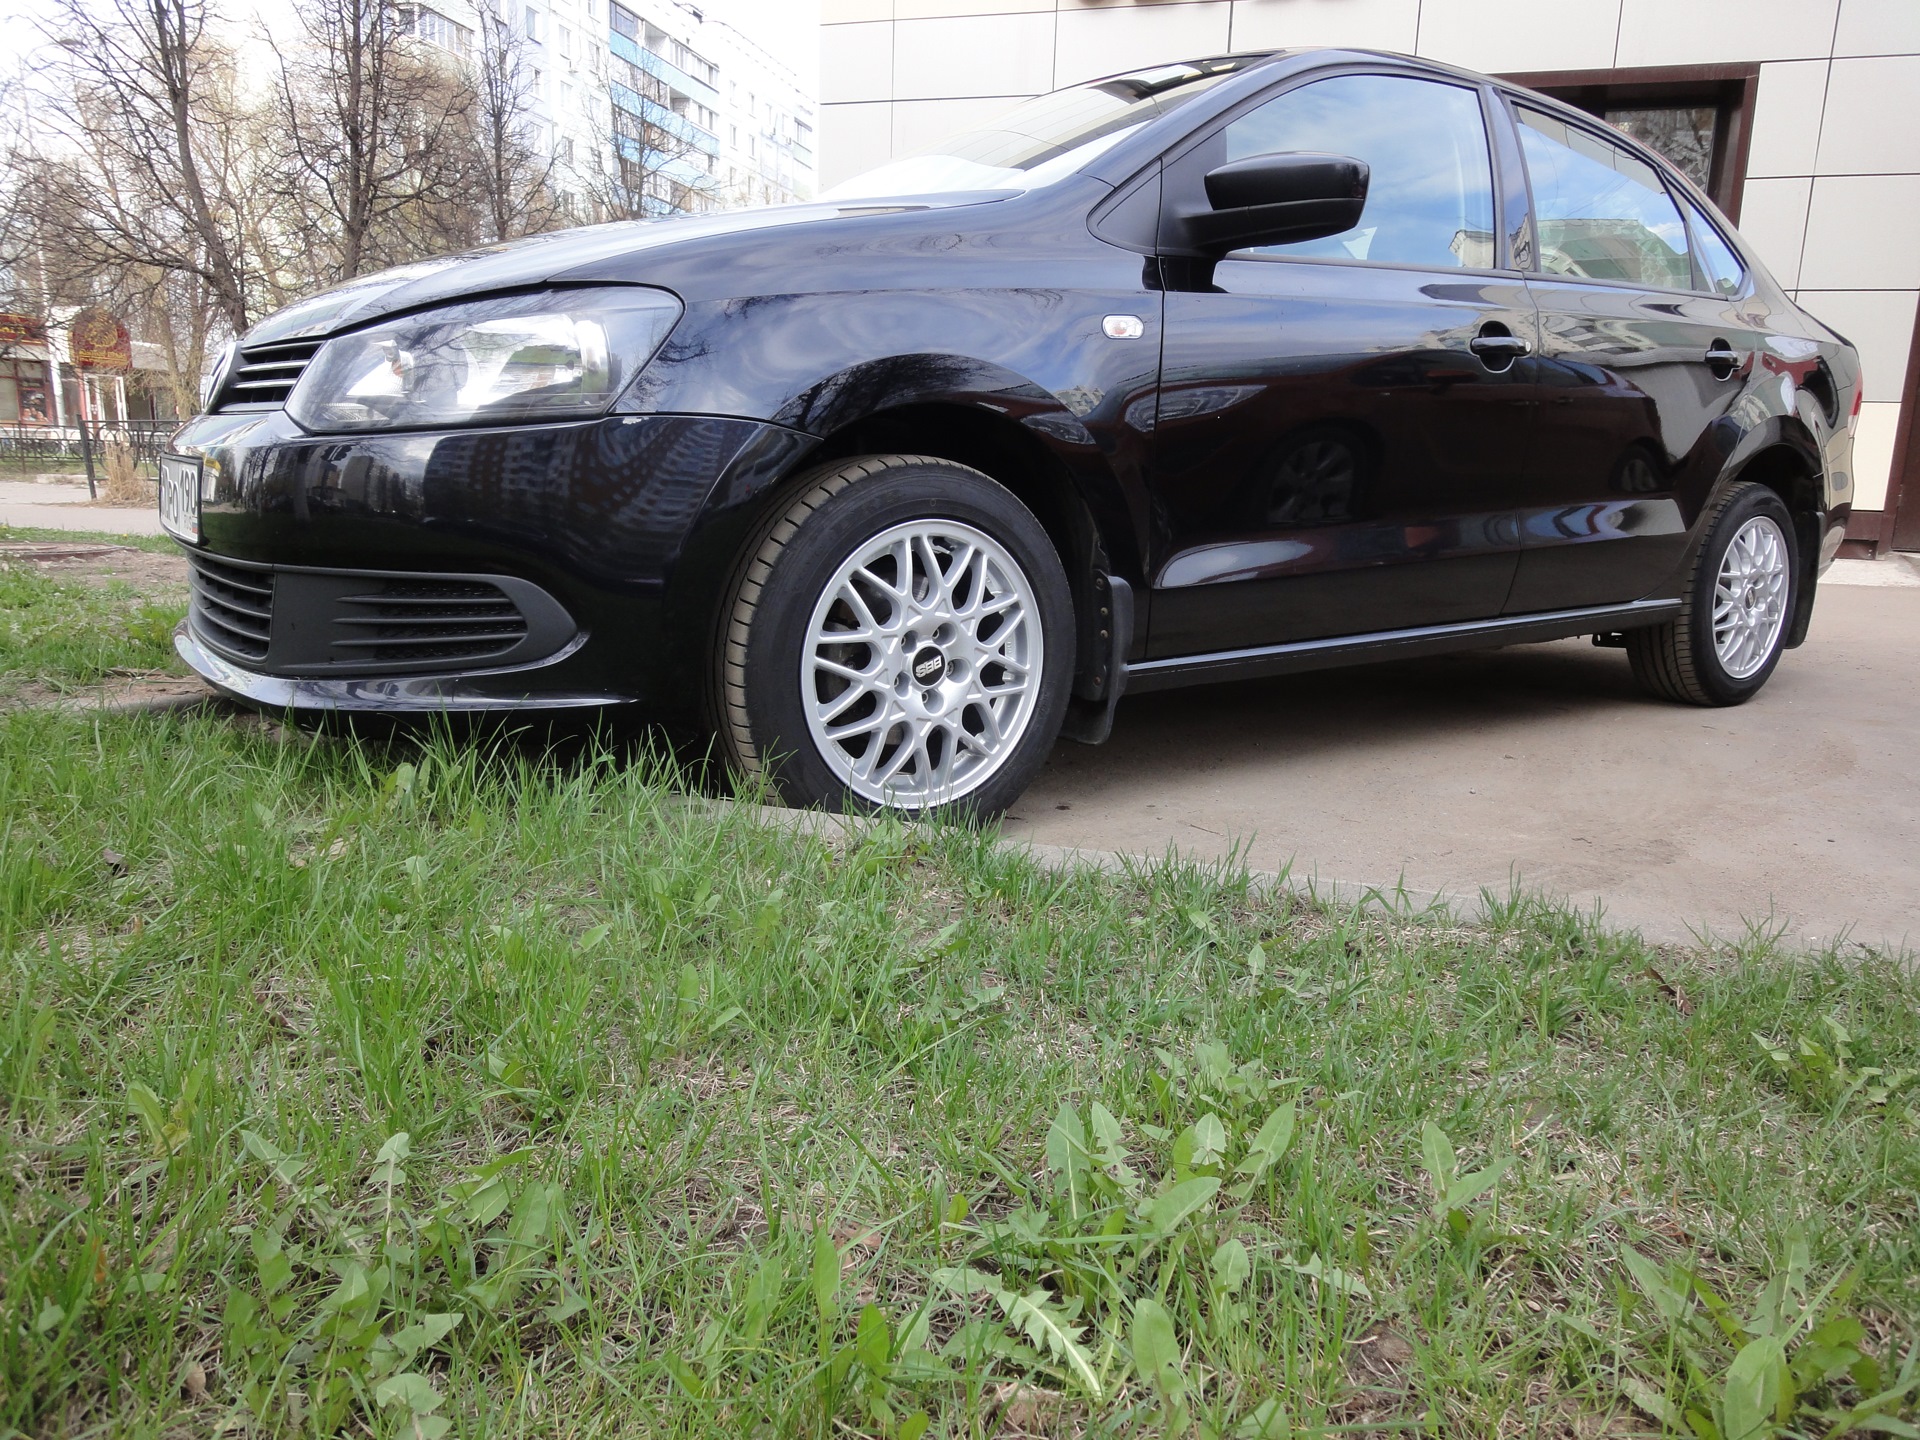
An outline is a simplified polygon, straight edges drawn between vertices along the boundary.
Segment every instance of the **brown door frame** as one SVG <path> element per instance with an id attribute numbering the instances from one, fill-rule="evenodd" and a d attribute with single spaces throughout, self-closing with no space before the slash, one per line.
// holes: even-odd
<path id="1" fill-rule="evenodd" d="M 1845 540 L 1839 552 L 1843 558 L 1874 558 L 1896 550 L 1920 551 L 1920 311 L 1917 315 L 1910 345 L 1884 501 L 1878 510 L 1855 509 L 1849 517 Z"/>
<path id="2" fill-rule="evenodd" d="M 1920 405 L 1920 310 L 1916 314 L 1915 332 L 1911 343 L 1889 477 L 1876 553 L 1892 550 L 1920 551 L 1920 423 L 1916 423 Z"/>

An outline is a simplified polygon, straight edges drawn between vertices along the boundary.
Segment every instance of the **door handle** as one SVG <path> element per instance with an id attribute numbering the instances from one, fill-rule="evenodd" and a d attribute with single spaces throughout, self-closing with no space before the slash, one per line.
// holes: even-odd
<path id="1" fill-rule="evenodd" d="M 1715 340 L 1705 353 L 1705 362 L 1715 377 L 1724 380 L 1730 378 L 1739 366 L 1740 357 L 1725 340 Z"/>
<path id="2" fill-rule="evenodd" d="M 1502 370 L 1511 366 L 1516 360 L 1529 354 L 1532 346 L 1524 339 L 1510 334 L 1484 333 L 1475 336 L 1469 343 L 1469 349 L 1483 360 L 1489 369 Z"/>

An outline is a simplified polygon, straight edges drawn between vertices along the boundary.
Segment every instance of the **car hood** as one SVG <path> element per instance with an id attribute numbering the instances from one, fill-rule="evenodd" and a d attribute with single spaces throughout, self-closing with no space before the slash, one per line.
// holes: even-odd
<path id="1" fill-rule="evenodd" d="M 330 335 L 386 315 L 465 297 L 567 280 L 574 273 L 650 251 L 668 251 L 749 232 L 987 203 L 1012 197 L 1017 191 L 981 191 L 965 193 L 781 206 L 722 214 L 607 223 L 502 242 L 454 255 L 428 259 L 364 276 L 297 302 L 260 320 L 242 339 L 246 346 Z"/>

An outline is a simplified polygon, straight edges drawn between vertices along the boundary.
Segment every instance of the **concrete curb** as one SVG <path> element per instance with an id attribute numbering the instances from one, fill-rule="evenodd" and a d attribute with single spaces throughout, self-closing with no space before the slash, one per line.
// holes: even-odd
<path id="1" fill-rule="evenodd" d="M 98 714 L 121 715 L 183 712 L 199 709 L 224 698 L 212 690 L 207 689 L 197 692 L 187 691 L 173 694 L 133 695 L 92 694 L 68 697 L 49 705 L 23 708 L 36 708 L 71 714 Z"/>
<path id="2" fill-rule="evenodd" d="M 1377 884 L 1236 867 L 1230 860 L 1184 853 L 1172 846 L 1160 854 L 1078 848 L 1009 837 L 995 842 L 1000 849 L 1023 853 L 1043 868 L 1056 873 L 1083 867 L 1118 876 L 1166 863 L 1189 865 L 1203 871 L 1244 873 L 1255 893 L 1291 895 L 1307 902 L 1403 920 L 1423 920 L 1446 925 L 1482 926 L 1488 923 L 1488 901 L 1501 899 L 1478 889 L 1470 896 L 1458 891 L 1417 889 L 1400 883 Z M 1601 896 L 1584 906 L 1573 896 L 1520 886 L 1518 893 L 1593 919 L 1601 928 L 1636 940 L 1651 949 L 1703 952 L 1721 951 L 1737 942 L 1706 927 L 1678 924 L 1667 927 L 1611 924 L 1606 918 Z M 688 797 L 684 803 L 720 812 L 744 813 L 759 824 L 788 832 L 851 841 L 882 823 L 878 818 L 751 804 L 714 797 Z M 1780 937 L 1784 948 L 1791 953 L 1812 954 L 1818 948 Z M 1871 949 L 1915 961 L 1912 952 L 1860 945 L 1861 950 Z M 1761 933 L 1773 927 L 1755 924 L 1752 929 Z"/>
<path id="3" fill-rule="evenodd" d="M 1245 870 L 1251 888 L 1260 893 L 1285 893 L 1311 902 L 1377 912 L 1402 919 L 1429 918 L 1448 923 L 1482 923 L 1485 911 L 1463 914 L 1461 899 L 1447 892 L 1415 889 L 1400 885 L 1373 885 L 1314 877 L 1302 881 L 1289 873 Z M 1086 868 L 1117 876 L 1167 863 L 1189 865 L 1201 870 L 1240 872 L 1230 861 L 1182 853 L 1173 847 L 1161 855 L 1060 846 L 1013 837 L 995 841 L 999 849 L 1024 854 L 1049 872 Z M 769 828 L 845 841 L 852 840 L 884 823 L 880 818 L 745 803 L 716 797 L 690 797 L 683 803 L 720 812 L 741 813 Z M 905 828 L 911 832 L 919 822 L 907 822 Z"/>

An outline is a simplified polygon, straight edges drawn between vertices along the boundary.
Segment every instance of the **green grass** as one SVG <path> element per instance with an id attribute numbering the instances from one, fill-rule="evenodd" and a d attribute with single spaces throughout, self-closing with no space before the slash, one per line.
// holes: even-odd
<path id="1" fill-rule="evenodd" d="M 179 670 L 171 642 L 172 630 L 186 610 L 184 604 L 157 603 L 132 585 L 116 580 L 96 583 L 0 556 L 0 699 L 16 693 L 29 683 L 63 689 L 97 683 L 116 671 Z"/>
<path id="2" fill-rule="evenodd" d="M 0 524 L 0 543 L 15 542 L 52 542 L 82 544 L 98 543 L 125 546 L 156 554 L 177 555 L 182 553 L 181 545 L 164 536 L 120 534 L 111 532 L 73 531 L 34 527 L 20 527 Z"/>
<path id="3" fill-rule="evenodd" d="M 1225 870 L 1050 871 L 971 832 L 876 825 L 822 838 L 691 800 L 649 764 L 438 741 L 421 749 L 298 737 L 203 717 L 74 717 L 0 716 L 0 1432 L 690 1436 L 1285 1435 L 1352 1427 L 1503 1436 L 1624 1434 L 1698 1418 L 1718 1435 L 1827 1434 L 1866 1398 L 1912 1381 L 1920 1308 L 1920 1116 L 1920 983 L 1908 963 L 1875 955 L 1659 954 L 1556 909 L 1515 900 L 1482 927 L 1318 908 Z M 1913 1387 L 1875 1403 L 1893 1433 L 1915 1419 Z"/>

